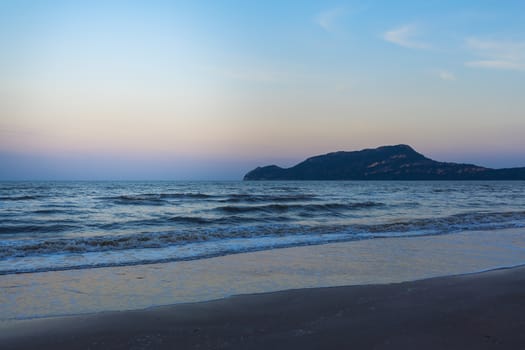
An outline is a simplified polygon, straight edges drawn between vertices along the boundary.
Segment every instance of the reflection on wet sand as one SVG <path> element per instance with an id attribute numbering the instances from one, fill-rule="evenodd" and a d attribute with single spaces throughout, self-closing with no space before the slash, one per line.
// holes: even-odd
<path id="1" fill-rule="evenodd" d="M 525 236 L 522 229 L 470 232 L 451 235 L 404 238 L 391 238 L 281 249 L 233 255 L 201 260 L 147 265 L 64 271 L 0 276 L 0 314 L 3 321 L 17 319 L 118 310 L 140 309 L 153 306 L 215 299 L 237 294 L 256 293 L 290 289 L 327 286 L 386 283 L 420 279 L 429 277 L 473 272 L 500 267 L 512 266 L 525 263 Z"/>

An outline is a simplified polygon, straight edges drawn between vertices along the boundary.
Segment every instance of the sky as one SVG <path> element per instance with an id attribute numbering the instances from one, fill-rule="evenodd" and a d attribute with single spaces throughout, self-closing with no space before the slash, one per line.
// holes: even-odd
<path id="1" fill-rule="evenodd" d="M 271 1 L 96 1 L 0 0 L 0 180 L 236 180 L 256 166 L 271 164 L 290 166 L 310 156 L 341 150 L 353 150 L 403 143 L 436 160 L 474 163 L 491 167 L 525 166 L 525 0 L 461 1 Z"/>

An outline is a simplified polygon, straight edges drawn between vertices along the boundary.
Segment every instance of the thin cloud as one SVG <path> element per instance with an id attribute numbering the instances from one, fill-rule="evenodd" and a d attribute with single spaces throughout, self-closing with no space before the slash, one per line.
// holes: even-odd
<path id="1" fill-rule="evenodd" d="M 479 58 L 465 63 L 465 66 L 472 68 L 497 69 L 502 70 L 510 70 L 525 71 L 525 42 L 472 38 L 468 38 L 466 41 L 466 45 L 469 50 Z"/>
<path id="2" fill-rule="evenodd" d="M 320 12 L 315 18 L 315 22 L 324 30 L 330 32 L 334 30 L 335 24 L 337 19 L 343 14 L 343 10 L 339 8 L 335 8 L 337 9 L 332 9 Z"/>
<path id="3" fill-rule="evenodd" d="M 383 35 L 383 39 L 386 41 L 403 47 L 415 49 L 424 49 L 431 48 L 429 44 L 419 41 L 416 38 L 419 34 L 416 26 L 412 25 L 405 25 L 403 26 L 386 31 Z"/>
<path id="4" fill-rule="evenodd" d="M 465 63 L 466 66 L 472 68 L 500 69 L 503 70 L 518 70 L 525 71 L 525 64 L 507 61 L 493 60 L 480 60 L 478 61 L 469 61 Z"/>
<path id="5" fill-rule="evenodd" d="M 449 81 L 453 81 L 457 80 L 455 75 L 451 72 L 443 70 L 438 73 L 439 78 L 442 80 Z"/>

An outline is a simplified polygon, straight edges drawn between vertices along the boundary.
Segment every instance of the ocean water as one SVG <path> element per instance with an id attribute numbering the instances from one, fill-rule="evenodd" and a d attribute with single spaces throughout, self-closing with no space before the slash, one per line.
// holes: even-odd
<path id="1" fill-rule="evenodd" d="M 525 182 L 346 182 L 0 182 L 0 274 L 92 268 L 106 266 L 133 265 L 204 258 L 235 253 L 295 246 L 391 237 L 452 234 L 465 231 L 483 231 L 525 227 Z"/>

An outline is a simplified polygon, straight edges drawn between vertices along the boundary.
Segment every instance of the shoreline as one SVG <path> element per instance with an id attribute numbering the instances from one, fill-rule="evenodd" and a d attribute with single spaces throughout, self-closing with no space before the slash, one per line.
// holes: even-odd
<path id="1" fill-rule="evenodd" d="M 426 347 L 432 349 L 492 349 L 513 349 L 525 346 L 525 280 L 525 266 L 396 283 L 296 289 L 276 292 L 238 295 L 211 301 L 160 306 L 139 310 L 103 312 L 94 314 L 18 321 L 7 326 L 0 334 L 0 339 L 5 349 L 25 349 L 41 347 L 59 349 L 98 347 L 117 349 L 132 348 L 202 348 L 262 349 L 269 347 L 280 349 L 299 347 L 307 349 L 344 347 L 386 349 Z"/>
<path id="2" fill-rule="evenodd" d="M 234 295 L 253 294 L 308 288 L 396 283 L 419 280 L 442 276 L 451 276 L 519 266 L 525 263 L 525 237 L 523 228 L 497 231 L 469 231 L 452 235 L 390 238 L 287 248 L 230 255 L 198 260 L 146 265 L 46 272 L 0 276 L 0 334 L 4 325 L 23 320 L 90 314 L 111 311 L 138 310 L 166 305 L 180 304 L 221 299 Z"/>

